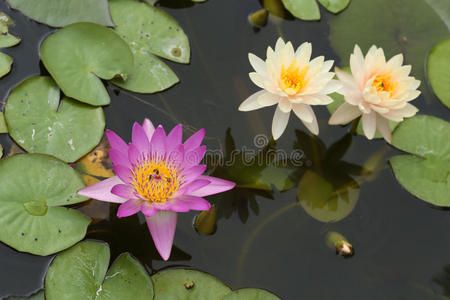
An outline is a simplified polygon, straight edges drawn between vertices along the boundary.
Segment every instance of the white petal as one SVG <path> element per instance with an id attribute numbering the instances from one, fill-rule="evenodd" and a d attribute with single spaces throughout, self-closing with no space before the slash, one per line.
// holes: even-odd
<path id="1" fill-rule="evenodd" d="M 391 111 L 393 113 L 403 117 L 403 118 L 410 117 L 414 116 L 418 111 L 418 109 L 414 106 L 408 103 L 407 105 L 400 109 Z"/>
<path id="2" fill-rule="evenodd" d="M 275 52 L 279 52 L 281 49 L 285 47 L 285 44 L 282 38 L 280 37 L 279 37 L 276 43 L 275 50 Z"/>
<path id="3" fill-rule="evenodd" d="M 347 104 L 349 103 L 343 103 L 332 115 L 328 123 L 332 125 L 346 124 L 360 116 L 363 113 L 359 110 L 358 106 Z"/>
<path id="4" fill-rule="evenodd" d="M 251 72 L 250 74 L 249 72 L 249 76 L 253 83 L 259 87 L 263 89 L 265 89 L 265 82 L 267 82 L 268 81 L 266 77 L 260 74 L 255 72 Z"/>
<path id="5" fill-rule="evenodd" d="M 344 84 L 346 84 L 352 86 L 357 87 L 354 77 L 349 73 L 340 69 L 341 68 L 335 67 L 335 73 L 339 80 Z"/>
<path id="6" fill-rule="evenodd" d="M 344 86 L 337 80 L 333 79 L 331 80 L 330 80 L 326 86 L 321 92 L 321 93 L 326 94 L 328 94 L 336 92 Z"/>
<path id="7" fill-rule="evenodd" d="M 309 63 L 311 56 L 312 51 L 312 47 L 311 43 L 307 42 L 305 42 L 299 46 L 295 53 L 295 58 L 299 66 L 302 67 Z"/>
<path id="8" fill-rule="evenodd" d="M 359 46 L 355 45 L 353 54 L 351 54 L 350 59 L 350 65 L 351 71 L 359 86 L 363 86 L 364 76 L 364 57 Z"/>
<path id="9" fill-rule="evenodd" d="M 251 53 L 250 52 L 248 56 L 250 63 L 256 72 L 261 74 L 263 75 L 267 74 L 267 69 L 266 64 L 262 59 Z"/>
<path id="10" fill-rule="evenodd" d="M 268 93 L 264 90 L 257 92 L 248 97 L 244 102 L 243 101 L 239 107 L 239 111 L 250 111 L 258 109 L 262 107 L 258 102 L 258 98 L 262 95 L 266 93 Z"/>
<path id="11" fill-rule="evenodd" d="M 396 55 L 387 61 L 387 65 L 392 69 L 395 69 L 401 67 L 403 62 L 403 56 L 402 54 L 398 54 Z"/>
<path id="12" fill-rule="evenodd" d="M 298 104 L 294 104 L 293 103 L 292 108 L 295 114 L 299 119 L 308 123 L 311 123 L 313 120 L 314 113 L 310 107 L 311 106 L 304 104 L 300 103 Z"/>
<path id="13" fill-rule="evenodd" d="M 326 95 L 322 94 L 314 94 L 312 95 L 308 95 L 302 96 L 300 97 L 301 101 L 292 100 L 293 103 L 302 103 L 310 105 L 327 105 L 333 102 L 333 99 L 330 97 Z"/>
<path id="14" fill-rule="evenodd" d="M 380 114 L 384 114 L 388 112 L 389 110 L 389 108 L 379 106 L 375 105 L 370 105 L 372 109 L 376 112 Z"/>
<path id="15" fill-rule="evenodd" d="M 272 124 L 272 134 L 274 139 L 277 140 L 282 134 L 286 128 L 287 124 L 288 124 L 289 118 L 290 113 L 285 113 L 280 110 L 279 106 L 277 106 L 274 116 Z"/>
<path id="16" fill-rule="evenodd" d="M 319 133 L 319 129 L 317 120 L 315 115 L 311 107 L 307 105 L 308 109 L 309 109 L 313 119 L 312 118 L 312 122 L 305 122 L 305 121 L 301 119 L 301 120 L 304 125 L 309 131 L 315 135 L 318 135 Z"/>
<path id="17" fill-rule="evenodd" d="M 385 118 L 377 114 L 376 117 L 376 127 L 377 129 L 383 137 L 388 143 L 391 143 L 392 138 L 391 133 L 390 127 L 389 125 L 389 121 Z"/>
<path id="18" fill-rule="evenodd" d="M 285 97 L 281 97 L 279 103 L 279 107 L 281 111 L 285 113 L 289 113 L 291 111 L 292 107 L 290 101 Z"/>
<path id="19" fill-rule="evenodd" d="M 369 140 L 373 139 L 376 129 L 376 114 L 375 112 L 371 112 L 367 114 L 363 114 L 362 119 L 362 125 L 364 133 Z"/>
<path id="20" fill-rule="evenodd" d="M 258 104 L 264 107 L 273 105 L 279 102 L 280 97 L 277 95 L 270 93 L 267 92 L 260 95 L 257 100 Z"/>
<path id="21" fill-rule="evenodd" d="M 291 42 L 287 42 L 284 47 L 279 51 L 278 56 L 278 61 L 280 66 L 285 66 L 286 68 L 291 64 L 294 59 L 294 50 Z"/>

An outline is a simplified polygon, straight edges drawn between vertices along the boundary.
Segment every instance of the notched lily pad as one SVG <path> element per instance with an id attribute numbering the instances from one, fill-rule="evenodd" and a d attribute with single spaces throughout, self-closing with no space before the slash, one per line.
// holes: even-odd
<path id="1" fill-rule="evenodd" d="M 50 77 L 36 77 L 29 77 L 13 89 L 8 97 L 5 109 L 5 116 L 11 137 L 23 148 L 28 152 L 49 154 L 68 162 L 75 161 L 87 153 L 99 143 L 103 135 L 105 122 L 102 108 L 86 105 L 65 97 L 60 102 L 60 95 L 58 87 Z"/>
<path id="2" fill-rule="evenodd" d="M 4 77 L 4 76 L 10 72 L 12 66 L 13 60 L 13 58 L 6 54 L 0 52 L 0 78 Z"/>
<path id="3" fill-rule="evenodd" d="M 43 290 L 36 293 L 36 294 L 29 297 L 11 297 L 4 299 L 7 300 L 45 300 L 44 296 L 44 292 Z"/>
<path id="4" fill-rule="evenodd" d="M 107 272 L 110 256 L 109 246 L 104 243 L 90 241 L 80 242 L 80 243 L 58 255 L 54 260 L 48 270 L 45 281 L 45 296 L 47 300 L 100 300 L 123 299 L 144 300 L 153 299 L 153 288 L 151 279 L 144 267 L 128 253 L 124 253 L 120 255 Z"/>
<path id="5" fill-rule="evenodd" d="M 180 63 L 188 63 L 190 58 L 190 50 L 188 38 L 178 24 L 172 17 L 162 10 L 144 3 L 140 3 L 134 0 L 111 0 L 110 2 L 113 19 L 116 24 L 115 32 L 123 38 L 129 45 L 133 53 L 135 61 L 134 69 L 126 81 L 119 79 L 115 79 L 113 83 L 123 88 L 133 91 L 143 93 L 152 93 L 166 89 L 180 81 L 173 71 L 162 61 L 154 56 L 156 55 Z"/>
<path id="6" fill-rule="evenodd" d="M 92 105 L 106 105 L 110 103 L 110 98 L 103 84 L 101 79 L 109 80 L 117 77 L 125 80 L 133 69 L 133 55 L 126 42 L 110 29 L 93 23 L 76 23 L 67 26 L 46 38 L 41 47 L 41 57 L 44 65 L 63 92 L 67 96 Z"/>
<path id="7" fill-rule="evenodd" d="M 445 39 L 437 44 L 433 49 L 428 57 L 428 61 L 427 68 L 429 81 L 432 88 L 437 97 L 441 100 L 443 104 L 450 108 L 450 39 Z"/>
<path id="8" fill-rule="evenodd" d="M 4 13 L 0 11 L 0 48 L 2 48 L 11 47 L 16 45 L 22 40 L 19 38 L 14 36 L 9 33 L 9 26 L 13 25 L 14 23 L 10 17 Z"/>
<path id="9" fill-rule="evenodd" d="M 250 288 L 246 288 L 244 289 L 240 289 L 232 292 L 227 295 L 222 299 L 224 300 L 280 300 L 280 298 L 269 292 L 261 289 Z"/>
<path id="10" fill-rule="evenodd" d="M 450 123 L 432 116 L 422 115 L 418 115 L 402 122 L 394 132 L 392 144 L 397 148 L 414 155 L 402 155 L 391 157 L 390 162 L 396 178 L 404 188 L 414 195 L 423 200 L 434 205 L 450 207 Z"/>
<path id="11" fill-rule="evenodd" d="M 315 0 L 282 0 L 283 3 L 287 10 L 291 13 L 296 17 L 302 20 L 320 20 L 320 11 L 319 6 Z M 333 13 L 338 13 L 345 9 L 348 5 L 351 0 L 318 0 L 327 10 Z"/>
<path id="12" fill-rule="evenodd" d="M 216 278 L 206 273 L 194 270 L 176 269 L 159 272 L 151 277 L 154 286 L 155 300 L 176 299 L 195 300 L 199 299 L 220 300 L 231 291 L 229 288 Z"/>
<path id="13" fill-rule="evenodd" d="M 78 22 L 92 22 L 107 26 L 114 26 L 109 13 L 108 0 L 41 0 L 37 1 L 29 0 L 6 0 L 12 8 L 19 10 L 25 15 L 36 21 L 55 27 L 61 27 Z"/>
<path id="14" fill-rule="evenodd" d="M 20 154 L 0 161 L 0 179 L 2 183 L 0 187 L 0 225 L 2 229 L 0 233 L 0 241 L 18 250 L 38 255 L 48 255 L 66 249 L 80 240 L 85 236 L 90 219 L 77 211 L 59 206 L 75 204 L 88 199 L 79 195 L 77 191 L 84 186 L 82 179 L 70 166 L 52 157 L 39 154 Z"/>

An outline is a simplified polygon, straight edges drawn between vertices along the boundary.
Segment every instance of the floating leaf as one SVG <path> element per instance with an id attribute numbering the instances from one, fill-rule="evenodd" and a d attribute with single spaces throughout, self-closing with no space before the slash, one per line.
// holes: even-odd
<path id="1" fill-rule="evenodd" d="M 316 0 L 282 0 L 283 3 L 286 9 L 296 17 L 302 20 L 320 20 L 320 12 L 319 7 Z"/>
<path id="2" fill-rule="evenodd" d="M 109 29 L 93 23 L 76 23 L 63 28 L 46 38 L 41 47 L 41 57 L 45 66 L 65 95 L 86 103 L 94 105 L 105 105 L 110 103 L 110 98 L 100 78 L 108 80 L 117 77 L 126 79 L 133 69 L 133 55 L 128 46 L 119 36 Z"/>
<path id="3" fill-rule="evenodd" d="M 189 41 L 182 29 L 174 19 L 161 9 L 133 0 L 110 0 L 111 12 L 114 21 L 117 25 L 114 30 L 119 35 L 128 43 L 134 55 L 135 62 L 133 71 L 126 81 L 115 79 L 113 83 L 123 88 L 133 91 L 143 93 L 152 93 L 166 89 L 180 81 L 173 71 L 162 61 L 153 55 L 160 56 L 176 62 L 185 63 L 189 62 L 190 54 Z"/>
<path id="4" fill-rule="evenodd" d="M 331 103 L 327 105 L 327 108 L 331 115 L 332 114 L 336 111 L 339 106 L 345 102 L 344 97 L 344 96 L 337 93 L 332 93 L 334 94 L 330 94 L 330 95 L 334 101 Z M 365 135 L 362 127 L 362 123 L 360 120 L 356 131 L 359 135 Z M 389 127 L 390 125 L 391 132 L 396 128 L 399 123 L 391 120 L 389 120 Z M 376 132 L 374 136 L 375 140 L 377 138 L 382 138 L 382 136 L 377 129 Z"/>
<path id="5" fill-rule="evenodd" d="M 402 122 L 394 132 L 392 144 L 397 148 L 414 155 L 401 155 L 392 157 L 390 161 L 392 168 L 397 179 L 405 189 L 414 195 L 423 200 L 434 205 L 450 207 L 450 123 L 432 116 L 422 115 L 418 115 Z"/>
<path id="6" fill-rule="evenodd" d="M 108 245 L 103 243 L 88 241 L 80 243 L 58 255 L 54 260 L 50 266 L 47 273 L 45 283 L 45 292 L 46 300 L 100 300 L 123 299 L 144 300 L 153 299 L 153 288 L 151 279 L 143 266 L 129 254 L 125 253 L 119 256 L 106 274 L 110 257 L 110 251 Z"/>
<path id="7" fill-rule="evenodd" d="M 11 18 L 7 15 L 1 11 L 0 16 L 0 48 L 11 47 L 18 44 L 21 40 L 21 39 L 9 34 L 9 30 L 8 28 L 9 26 L 14 24 L 14 23 Z"/>
<path id="8" fill-rule="evenodd" d="M 232 292 L 227 295 L 222 299 L 224 300 L 280 300 L 280 298 L 269 292 L 261 289 L 250 288 L 246 288 L 244 289 L 240 289 Z"/>
<path id="9" fill-rule="evenodd" d="M 310 216 L 319 221 L 324 222 L 336 222 L 341 220 L 348 216 L 353 210 L 358 202 L 359 194 L 359 187 L 355 181 L 351 181 L 346 184 L 341 185 L 338 189 L 334 188 L 332 183 L 330 182 L 322 176 L 310 170 L 307 170 L 302 177 L 299 183 L 297 198 L 303 208 Z"/>
<path id="10" fill-rule="evenodd" d="M 75 204 L 88 199 L 79 195 L 77 191 L 84 186 L 80 177 L 70 166 L 52 157 L 38 154 L 20 154 L 0 161 L 0 210 L 0 241 L 18 250 L 38 255 L 48 255 L 66 249 L 80 240 L 85 236 L 87 227 L 90 221 L 87 217 L 77 211 L 58 206 Z"/>
<path id="11" fill-rule="evenodd" d="M 3 112 L 0 112 L 0 133 L 8 133 L 8 130 L 5 119 L 4 114 Z"/>
<path id="12" fill-rule="evenodd" d="M 0 78 L 4 76 L 10 72 L 13 61 L 13 58 L 6 54 L 0 52 Z"/>
<path id="13" fill-rule="evenodd" d="M 7 298 L 4 300 L 45 300 L 44 295 L 44 291 L 41 291 L 37 293 L 36 294 L 29 297 L 13 297 Z"/>
<path id="14" fill-rule="evenodd" d="M 364 52 L 368 50 L 370 46 L 375 45 L 384 49 L 387 59 L 399 53 L 404 53 L 407 64 L 412 64 L 412 73 L 423 80 L 424 68 L 424 61 L 430 46 L 447 37 L 449 32 L 447 27 L 432 8 L 423 0 L 412 1 L 408 0 L 378 0 L 376 1 L 355 1 L 338 17 L 330 19 L 330 41 L 332 47 L 340 57 L 343 65 L 349 65 L 349 55 L 353 50 L 356 42 Z"/>
<path id="15" fill-rule="evenodd" d="M 432 88 L 437 97 L 441 100 L 443 104 L 450 108 L 450 39 L 445 39 L 437 44 L 433 49 L 430 54 L 428 58 L 428 63 L 427 67 L 428 73 L 428 77 Z"/>
<path id="16" fill-rule="evenodd" d="M 11 137 L 22 147 L 29 152 L 49 154 L 68 162 L 72 162 L 83 156 L 98 144 L 102 137 L 105 125 L 104 116 L 102 108 L 89 106 L 64 97 L 60 102 L 59 89 L 50 77 L 36 77 L 26 79 L 12 90 L 6 103 L 5 116 L 10 132 Z"/>
<path id="17" fill-rule="evenodd" d="M 346 8 L 349 5 L 350 1 L 351 0 L 318 0 L 327 10 L 331 12 L 336 14 L 340 12 Z"/>
<path id="18" fill-rule="evenodd" d="M 29 0 L 6 0 L 12 8 L 19 10 L 25 15 L 39 22 L 55 27 L 61 27 L 78 22 L 92 22 L 107 26 L 114 26 L 109 13 L 108 0 L 41 0 L 37 1 Z"/>
<path id="19" fill-rule="evenodd" d="M 199 271 L 191 270 L 177 269 L 159 272 L 151 277 L 154 286 L 155 300 L 176 299 L 197 299 L 220 300 L 231 291 L 229 288 L 216 278 L 208 274 Z"/>

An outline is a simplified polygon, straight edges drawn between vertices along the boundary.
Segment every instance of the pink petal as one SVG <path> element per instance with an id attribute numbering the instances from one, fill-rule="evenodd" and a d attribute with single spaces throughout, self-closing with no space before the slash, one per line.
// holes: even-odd
<path id="1" fill-rule="evenodd" d="M 188 212 L 190 209 L 189 204 L 182 201 L 177 198 L 175 199 L 171 199 L 170 202 L 167 202 L 170 206 L 168 210 L 175 212 Z"/>
<path id="2" fill-rule="evenodd" d="M 142 205 L 142 200 L 139 200 L 131 199 L 120 205 L 117 213 L 117 217 L 121 218 L 130 216 L 135 214 L 139 212 Z"/>
<path id="3" fill-rule="evenodd" d="M 200 197 L 196 196 L 186 195 L 184 195 L 177 198 L 178 200 L 183 202 L 187 204 L 188 206 L 188 210 L 197 210 L 201 211 L 205 210 L 209 210 L 211 207 L 210 203 L 206 200 Z"/>
<path id="4" fill-rule="evenodd" d="M 79 194 L 83 196 L 102 201 L 116 203 L 124 203 L 127 199 L 122 198 L 115 195 L 111 193 L 113 187 L 118 184 L 123 184 L 123 181 L 120 180 L 118 176 L 115 176 L 102 181 L 97 183 L 86 187 L 78 191 L 78 195 Z"/>
<path id="5" fill-rule="evenodd" d="M 111 193 L 116 195 L 122 198 L 129 199 L 133 199 L 137 200 L 139 198 L 135 195 L 135 191 L 133 187 L 129 185 L 125 184 L 117 184 L 119 185 L 115 185 L 111 190 Z"/>
<path id="6" fill-rule="evenodd" d="M 166 140 L 166 135 L 164 130 L 162 126 L 158 126 L 154 133 L 152 137 L 151 143 L 151 151 L 153 155 L 161 156 L 165 155 L 167 147 Z"/>
<path id="7" fill-rule="evenodd" d="M 186 186 L 184 192 L 184 193 L 189 194 L 193 192 L 210 184 L 211 182 L 208 180 L 203 179 L 199 179 L 193 181 L 187 185 Z"/>
<path id="8" fill-rule="evenodd" d="M 206 152 L 206 146 L 201 146 L 199 147 L 198 147 L 185 153 L 184 163 L 186 166 L 187 167 L 195 165 L 198 165 L 202 160 Z"/>
<path id="9" fill-rule="evenodd" d="M 342 124 L 342 125 L 346 124 L 360 116 L 362 113 L 358 107 L 358 106 L 347 104 L 349 103 L 343 103 L 332 115 L 328 123 L 331 125 L 337 125 Z"/>
<path id="10" fill-rule="evenodd" d="M 142 154 L 138 148 L 138 147 L 133 144 L 131 144 L 129 145 L 128 154 L 128 159 L 131 164 L 136 165 L 137 165 L 143 156 L 142 155 Z"/>
<path id="11" fill-rule="evenodd" d="M 188 152 L 199 147 L 201 144 L 205 136 L 206 131 L 205 130 L 204 128 L 198 131 L 191 136 L 184 142 L 185 152 Z"/>
<path id="12" fill-rule="evenodd" d="M 114 165 L 113 169 L 115 173 L 123 182 L 127 183 L 131 183 L 132 177 L 131 171 L 129 167 L 124 166 L 120 165 Z"/>
<path id="13" fill-rule="evenodd" d="M 233 182 L 226 180 L 214 177 L 203 175 L 202 175 L 198 177 L 198 179 L 202 179 L 210 181 L 210 184 L 193 192 L 190 193 L 190 195 L 201 197 L 219 193 L 230 190 L 234 188 L 236 184 Z"/>
<path id="14" fill-rule="evenodd" d="M 207 166 L 205 165 L 196 165 L 198 166 L 193 166 L 188 168 L 188 169 L 183 171 L 182 175 L 185 183 L 189 183 L 194 180 L 198 178 L 199 176 L 205 172 Z"/>
<path id="15" fill-rule="evenodd" d="M 389 125 L 389 121 L 385 118 L 378 114 L 376 116 L 376 126 L 378 130 L 385 140 L 390 144 L 391 144 L 392 139 L 391 130 Z"/>
<path id="16" fill-rule="evenodd" d="M 110 130 L 106 130 L 105 132 L 111 148 L 114 148 L 121 152 L 126 153 L 128 152 L 128 145 L 114 132 Z"/>
<path id="17" fill-rule="evenodd" d="M 182 128 L 182 124 L 179 124 L 173 128 L 170 132 L 167 137 L 167 147 L 168 151 L 169 151 L 180 144 L 182 144 L 182 136 L 183 132 Z"/>
<path id="18" fill-rule="evenodd" d="M 155 129 L 152 123 L 148 118 L 144 119 L 142 126 L 146 134 L 149 141 L 150 141 L 152 137 L 155 130 Z"/>
<path id="19" fill-rule="evenodd" d="M 177 217 L 177 213 L 170 211 L 159 211 L 157 214 L 150 217 L 146 217 L 146 221 L 150 232 L 152 236 L 154 243 L 159 253 L 164 260 L 168 260 L 170 255 L 174 237 L 176 227 Z"/>
<path id="20" fill-rule="evenodd" d="M 114 165 L 117 165 L 130 166 L 130 164 L 127 153 L 122 152 L 120 151 L 116 148 L 110 148 L 109 151 L 109 157 Z"/>
<path id="21" fill-rule="evenodd" d="M 184 147 L 182 144 L 178 144 L 178 146 L 167 153 L 167 159 L 175 166 L 179 166 L 179 167 L 183 165 L 185 158 Z"/>
<path id="22" fill-rule="evenodd" d="M 149 151 L 149 141 L 147 135 L 141 125 L 136 122 L 135 122 L 132 129 L 132 144 L 136 146 L 140 153 L 148 153 Z"/>
<path id="23" fill-rule="evenodd" d="M 141 211 L 145 216 L 150 217 L 158 213 L 158 211 L 150 202 L 146 201 L 144 201 L 141 207 Z"/>
<path id="24" fill-rule="evenodd" d="M 374 112 L 372 112 L 368 114 L 363 114 L 362 119 L 362 125 L 364 133 L 369 140 L 373 138 L 375 134 L 376 128 L 376 113 Z"/>

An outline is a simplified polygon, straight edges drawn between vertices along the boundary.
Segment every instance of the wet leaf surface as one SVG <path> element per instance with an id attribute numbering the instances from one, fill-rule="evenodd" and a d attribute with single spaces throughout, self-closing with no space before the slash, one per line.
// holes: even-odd
<path id="1" fill-rule="evenodd" d="M 14 88 L 9 95 L 5 109 L 5 116 L 10 132 L 11 137 L 23 148 L 29 152 L 49 154 L 68 162 L 75 161 L 84 155 L 97 145 L 102 138 L 105 122 L 102 108 L 94 107 L 64 97 L 60 102 L 60 95 L 59 90 L 54 81 L 49 77 L 30 77 Z"/>
<path id="2" fill-rule="evenodd" d="M 422 115 L 418 115 L 414 117 L 406 120 L 398 126 L 393 135 L 393 145 L 398 148 L 414 155 L 399 155 L 391 158 L 390 162 L 396 178 L 404 188 L 417 197 L 427 202 L 437 206 L 450 206 L 450 199 L 448 196 L 450 193 L 450 123 L 432 116 Z"/>
<path id="3" fill-rule="evenodd" d="M 37 1 L 21 0 L 6 0 L 12 8 L 19 10 L 25 15 L 39 22 L 55 27 L 61 27 L 78 22 L 92 22 L 107 26 L 115 26 L 111 19 L 107 0 L 41 0 Z"/>
<path id="4" fill-rule="evenodd" d="M 441 100 L 443 104 L 450 108 L 450 43 L 450 39 L 446 39 L 438 43 L 432 50 L 428 58 L 427 65 L 428 77 L 432 88 L 437 97 Z"/>
<path id="5" fill-rule="evenodd" d="M 76 191 L 85 186 L 77 173 L 69 166 L 60 161 L 49 156 L 37 154 L 20 154 L 0 161 L 0 179 L 2 183 L 0 187 L 0 225 L 2 229 L 0 233 L 0 240 L 19 251 L 27 252 L 38 255 L 48 255 L 66 249 L 80 240 L 85 236 L 90 219 L 79 212 L 59 206 L 75 204 L 88 199 L 78 195 Z"/>
<path id="6" fill-rule="evenodd" d="M 0 48 L 12 47 L 20 43 L 21 39 L 10 34 L 9 31 L 9 26 L 13 25 L 14 23 L 13 21 L 9 16 L 2 12 L 0 12 Z"/>
<path id="7" fill-rule="evenodd" d="M 40 51 L 43 64 L 66 96 L 93 105 L 106 105 L 110 103 L 110 98 L 103 84 L 101 79 L 109 80 L 117 77 L 126 79 L 133 69 L 133 55 L 126 42 L 111 30 L 100 25 L 92 23 L 75 23 L 61 29 L 47 37 L 42 44 Z"/>

